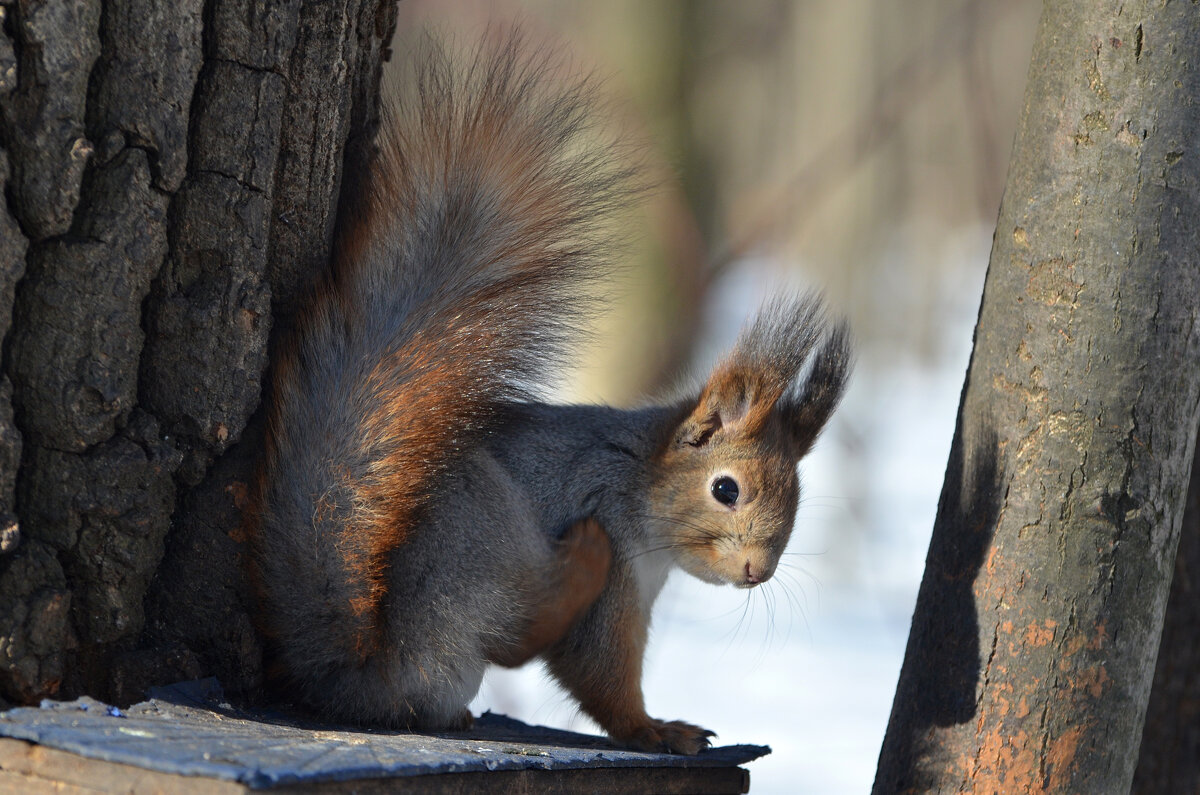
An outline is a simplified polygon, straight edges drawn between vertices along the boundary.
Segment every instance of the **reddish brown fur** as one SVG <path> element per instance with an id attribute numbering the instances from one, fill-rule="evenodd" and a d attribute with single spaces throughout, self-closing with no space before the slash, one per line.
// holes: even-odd
<path id="1" fill-rule="evenodd" d="M 463 405 L 474 392 L 470 389 L 475 363 L 462 359 L 429 361 L 425 334 L 417 334 L 405 347 L 377 365 L 368 387 L 378 392 L 377 410 L 363 419 L 363 436 L 376 439 L 379 446 L 390 451 L 373 462 L 370 475 L 352 485 L 359 501 L 374 507 L 346 538 L 353 540 L 355 546 L 342 548 L 348 579 L 361 584 L 361 595 L 351 601 L 351 608 L 363 621 L 356 637 L 356 651 L 362 658 L 378 649 L 386 587 L 385 578 L 387 557 L 404 542 L 430 495 L 428 489 L 416 490 L 412 484 L 433 484 L 444 467 L 444 453 L 451 447 L 459 411 L 483 412 L 484 405 Z M 382 373 L 405 361 L 422 373 L 419 381 L 388 390 Z M 472 328 L 464 328 L 461 322 L 450 321 L 444 336 L 472 336 Z M 476 343 L 487 346 L 487 333 L 475 333 Z"/>
<path id="2" fill-rule="evenodd" d="M 415 100 L 396 112 L 385 109 L 375 149 L 356 196 L 351 196 L 341 216 L 334 267 L 296 324 L 300 330 L 361 312 L 351 297 L 362 270 L 404 250 L 406 233 L 435 236 L 426 246 L 439 246 L 440 228 L 430 231 L 417 224 L 435 206 L 445 214 L 441 223 L 454 229 L 443 244 L 466 255 L 457 277 L 480 280 L 469 289 L 453 283 L 424 297 L 420 325 L 397 351 L 380 351 L 380 361 L 359 389 L 368 411 L 359 428 L 368 469 L 341 480 L 353 497 L 354 509 L 338 550 L 350 596 L 349 650 L 361 660 L 380 647 L 388 559 L 418 524 L 432 486 L 452 463 L 458 444 L 485 429 L 497 404 L 520 390 L 506 379 L 528 377 L 569 342 L 588 282 L 600 275 L 592 266 L 599 241 L 592 225 L 612 207 L 628 172 L 614 170 L 614 163 L 580 159 L 567 148 L 586 123 L 587 87 L 555 89 L 547 75 L 557 63 L 544 55 L 524 56 L 519 37 L 513 36 L 497 51 L 476 61 L 460 81 L 446 54 L 434 47 L 418 73 Z M 257 536 L 265 483 L 276 463 L 274 436 L 283 432 L 279 407 L 298 386 L 296 340 L 282 348 L 274 376 L 275 402 L 267 424 L 265 460 L 248 514 L 251 536 Z M 461 242 L 453 239 L 460 225 L 469 233 L 485 232 Z"/>
<path id="3" fill-rule="evenodd" d="M 488 657 L 491 662 L 507 667 L 518 667 L 544 652 L 564 637 L 568 631 L 594 603 L 606 584 L 611 562 L 611 545 L 599 522 L 593 519 L 586 519 L 574 524 L 560 543 L 558 569 L 554 580 L 536 605 L 527 630 L 514 646 L 493 651 Z"/>
<path id="4" fill-rule="evenodd" d="M 694 754 L 708 745 L 709 731 L 682 721 L 664 721 L 652 718 L 646 713 L 641 686 L 642 664 L 647 637 L 648 618 L 633 600 L 633 593 L 623 589 L 615 615 L 609 615 L 603 624 L 607 632 L 603 646 L 592 646 L 592 653 L 586 656 L 559 650 L 550 652 L 549 662 L 556 676 L 579 701 L 583 709 L 601 724 L 613 739 L 643 750 Z"/>
<path id="5" fill-rule="evenodd" d="M 736 361 L 727 361 L 717 368 L 706 383 L 693 416 L 696 421 L 702 421 L 716 414 L 732 414 L 742 434 L 749 436 L 755 436 L 761 433 L 788 384 L 768 377 L 769 373 L 747 367 Z"/>
<path id="6" fill-rule="evenodd" d="M 603 664 L 573 657 L 552 659 L 555 673 L 579 701 L 584 710 L 596 719 L 614 738 L 626 739 L 651 721 L 645 710 L 641 687 L 642 660 L 647 637 L 647 622 L 639 607 L 633 602 L 634 593 L 626 593 L 606 625 L 611 632 L 605 639 L 608 643 Z"/>

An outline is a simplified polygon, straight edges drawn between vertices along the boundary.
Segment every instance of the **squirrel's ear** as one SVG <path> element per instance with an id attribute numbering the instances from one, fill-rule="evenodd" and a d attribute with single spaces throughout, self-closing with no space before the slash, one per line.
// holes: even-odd
<path id="1" fill-rule="evenodd" d="M 743 437 L 752 437 L 762 431 L 776 406 L 790 391 L 810 352 L 821 337 L 825 325 L 823 305 L 819 294 L 810 293 L 795 296 L 781 295 L 766 303 L 750 325 L 745 328 L 729 356 L 716 367 L 704 387 L 694 409 L 680 426 L 675 442 L 694 446 L 703 445 L 718 430 Z"/>
<path id="2" fill-rule="evenodd" d="M 734 358 L 718 366 L 705 385 L 694 409 L 680 425 L 675 438 L 676 443 L 698 447 L 704 445 L 717 430 L 751 437 L 761 429 L 771 410 L 782 395 L 782 390 L 764 381 L 762 374 L 745 368 Z"/>
<path id="3" fill-rule="evenodd" d="M 798 393 L 787 395 L 779 404 L 785 425 L 791 432 L 798 457 L 805 455 L 811 448 L 842 397 L 853 359 L 849 329 L 844 321 L 834 327 L 816 354 L 807 379 Z"/>

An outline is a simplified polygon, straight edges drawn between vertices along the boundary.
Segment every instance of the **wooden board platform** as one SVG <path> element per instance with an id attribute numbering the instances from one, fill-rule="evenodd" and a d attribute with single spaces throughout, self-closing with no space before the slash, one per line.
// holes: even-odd
<path id="1" fill-rule="evenodd" d="M 470 732 L 434 735 L 366 730 L 317 724 L 280 713 L 237 709 L 225 703 L 214 680 L 206 680 L 160 689 L 149 700 L 123 711 L 87 698 L 0 713 L 0 792 L 228 794 L 267 790 L 273 793 L 560 793 L 740 793 L 748 791 L 749 773 L 739 766 L 770 751 L 762 746 L 726 746 L 692 757 L 643 753 L 619 749 L 603 738 L 527 725 L 498 715 L 484 714 Z"/>

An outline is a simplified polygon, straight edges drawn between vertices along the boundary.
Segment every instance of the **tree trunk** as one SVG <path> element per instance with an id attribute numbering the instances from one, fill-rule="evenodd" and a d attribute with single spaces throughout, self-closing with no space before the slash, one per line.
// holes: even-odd
<path id="1" fill-rule="evenodd" d="M 1125 792 L 1132 780 L 1170 582 L 1196 437 L 1200 396 L 1200 330 L 1196 328 L 1200 240 L 1199 74 L 1200 18 L 1193 3 L 1046 1 L 1037 38 L 947 473 L 898 688 L 877 771 L 874 792 Z"/>
<path id="2" fill-rule="evenodd" d="M 0 694 L 16 702 L 86 693 L 123 702 L 140 698 L 145 685 L 202 673 L 216 673 L 233 691 L 251 689 L 261 675 L 260 655 L 240 586 L 237 500 L 253 459 L 257 409 L 270 334 L 288 322 L 301 292 L 328 259 L 344 161 L 356 154 L 376 118 L 380 69 L 395 23 L 395 0 L 337 0 L 330 2 L 227 0 L 0 0 L 0 181 L 10 201 L 0 212 L 0 332 L 7 332 L 0 391 Z"/>

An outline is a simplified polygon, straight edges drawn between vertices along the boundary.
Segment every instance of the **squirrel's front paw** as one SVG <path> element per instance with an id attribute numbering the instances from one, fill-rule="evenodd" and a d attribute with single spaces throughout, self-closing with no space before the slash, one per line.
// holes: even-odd
<path id="1" fill-rule="evenodd" d="M 628 745 L 639 750 L 654 752 L 694 755 L 711 745 L 709 738 L 714 736 L 714 732 L 682 721 L 664 721 L 651 719 L 650 723 L 636 729 L 627 736 L 619 738 Z"/>

